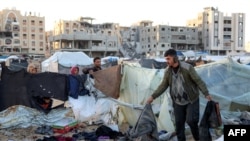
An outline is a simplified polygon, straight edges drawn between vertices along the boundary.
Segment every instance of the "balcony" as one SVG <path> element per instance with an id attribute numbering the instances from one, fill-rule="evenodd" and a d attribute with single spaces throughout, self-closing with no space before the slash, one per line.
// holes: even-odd
<path id="1" fill-rule="evenodd" d="M 108 49 L 104 46 L 92 46 L 91 51 L 106 51 Z"/>
<path id="2" fill-rule="evenodd" d="M 116 47 L 107 47 L 107 51 L 118 51 L 118 48 Z"/>
<path id="3" fill-rule="evenodd" d="M 187 40 L 174 39 L 173 40 L 172 38 L 171 43 L 187 43 Z"/>
<path id="4" fill-rule="evenodd" d="M 89 50 L 94 51 L 103 51 L 101 52 L 106 51 L 118 51 L 118 48 L 117 47 L 113 47 L 99 46 L 91 46 L 93 47 Z"/>

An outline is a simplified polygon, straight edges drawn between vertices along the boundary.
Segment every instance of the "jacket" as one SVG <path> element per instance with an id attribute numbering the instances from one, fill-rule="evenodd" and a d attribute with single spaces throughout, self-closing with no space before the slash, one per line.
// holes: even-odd
<path id="1" fill-rule="evenodd" d="M 197 73 L 193 66 L 187 63 L 179 61 L 179 66 L 180 72 L 183 76 L 185 82 L 183 86 L 188 96 L 191 103 L 192 103 L 199 98 L 199 89 L 205 96 L 209 95 L 209 93 L 206 85 L 204 82 Z M 163 79 L 161 83 L 151 96 L 154 98 L 154 99 L 158 97 L 170 86 L 170 91 L 171 93 L 172 75 L 172 69 L 171 67 L 167 67 L 165 71 L 165 73 Z M 170 94 L 172 98 L 173 100 L 173 95 L 171 94 Z"/>

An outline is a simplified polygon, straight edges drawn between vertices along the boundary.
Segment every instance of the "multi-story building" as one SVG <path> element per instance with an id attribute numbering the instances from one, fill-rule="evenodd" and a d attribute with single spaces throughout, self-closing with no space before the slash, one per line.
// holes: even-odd
<path id="1" fill-rule="evenodd" d="M 173 26 L 165 25 L 160 25 L 154 26 L 152 25 L 153 21 L 142 21 L 137 24 L 137 26 L 132 27 L 133 31 L 134 32 L 131 32 L 133 36 L 129 36 L 135 38 L 130 38 L 136 41 L 138 40 L 140 44 L 140 52 L 143 53 L 148 53 L 153 55 L 156 56 L 162 57 L 165 51 L 170 48 L 174 48 L 174 49 L 183 51 L 190 50 L 199 50 L 198 45 L 198 31 L 196 27 Z"/>
<path id="2" fill-rule="evenodd" d="M 45 34 L 45 38 L 46 44 L 45 49 L 46 47 L 45 56 L 48 57 L 51 55 L 51 50 L 53 50 L 52 46 L 53 48 L 52 42 L 49 41 L 49 38 L 53 36 L 53 31 L 46 31 Z"/>
<path id="3" fill-rule="evenodd" d="M 246 45 L 246 51 L 250 53 L 250 43 L 249 41 Z"/>
<path id="4" fill-rule="evenodd" d="M 220 12 L 217 8 L 211 7 L 206 7 L 203 12 L 202 12 L 198 14 L 198 18 L 190 20 L 187 21 L 187 26 L 192 27 L 198 27 L 199 43 L 200 48 L 201 48 L 207 51 L 211 54 L 218 55 L 225 55 L 235 53 L 241 53 L 245 51 L 245 19 L 246 17 L 244 13 L 234 13 L 230 16 L 227 15 L 222 12 Z"/>
<path id="5" fill-rule="evenodd" d="M 0 13 L 0 45 L 1 49 L 0 52 L 9 53 L 15 53 L 36 54 L 44 54 L 46 50 L 45 46 L 45 19 L 44 17 L 40 17 L 40 15 L 32 14 L 30 11 L 28 14 L 22 15 L 18 9 L 17 11 L 14 7 L 13 9 L 3 9 Z"/>
<path id="6" fill-rule="evenodd" d="M 73 21 L 65 20 L 61 20 L 56 23 L 53 32 L 53 36 L 49 36 L 49 41 L 52 42 L 53 50 L 54 51 L 82 51 L 89 55 L 90 56 L 98 56 L 102 57 L 106 56 L 117 55 L 119 51 L 119 47 L 121 47 L 121 43 L 122 39 L 120 33 L 119 24 L 114 23 L 92 24 L 93 18 L 87 17 L 81 17 L 77 20 Z"/>

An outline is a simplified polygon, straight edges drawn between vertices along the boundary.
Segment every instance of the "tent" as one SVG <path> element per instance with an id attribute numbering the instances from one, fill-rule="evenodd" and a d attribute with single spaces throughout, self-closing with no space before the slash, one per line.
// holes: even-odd
<path id="1" fill-rule="evenodd" d="M 80 69 L 86 66 L 88 66 L 92 64 L 93 62 L 93 60 L 88 56 L 84 53 L 82 52 L 56 52 L 56 53 L 52 55 L 52 56 L 45 60 L 41 63 L 42 68 L 42 72 L 56 72 L 60 73 L 67 74 L 71 71 L 68 70 L 73 66 L 77 66 L 81 68 Z M 81 71 L 80 72 L 81 74 Z"/>
<path id="2" fill-rule="evenodd" d="M 36 74 L 29 74 L 23 69 L 19 71 L 10 71 L 7 67 L 3 67 L 0 84 L 0 99 L 1 103 L 0 108 L 0 128 L 19 127 L 26 127 L 29 125 L 34 124 L 38 125 L 46 123 L 47 124 L 52 124 L 55 119 L 60 120 L 64 114 L 66 117 L 65 112 L 69 113 L 68 108 L 62 110 L 57 109 L 65 105 L 69 105 L 67 107 L 71 107 L 73 113 L 74 118 L 80 121 L 93 121 L 93 122 L 101 120 L 105 123 L 112 122 L 113 115 L 115 115 L 117 111 L 117 104 L 111 100 L 106 97 L 96 97 L 97 93 L 101 93 L 92 86 L 91 87 L 91 95 L 80 96 L 76 99 L 72 98 L 68 96 L 67 85 L 67 75 L 58 73 L 50 72 L 44 72 Z M 56 105 L 55 107 L 53 106 L 44 107 L 44 103 L 37 99 L 42 97 L 52 97 L 52 104 Z M 53 118 L 50 113 L 58 112 L 59 111 L 59 115 L 55 114 L 52 114 Z M 41 121 L 40 116 L 44 117 L 46 120 Z M 90 85 L 94 85 L 93 81 L 88 83 Z M 25 125 L 27 122 L 31 122 L 29 124 Z M 42 114 L 46 112 L 46 115 Z M 19 117 L 18 119 L 15 117 Z"/>
<path id="3" fill-rule="evenodd" d="M 135 62 L 130 63 L 124 62 L 121 69 L 122 77 L 120 88 L 120 97 L 117 99 L 113 99 L 109 97 L 97 98 L 92 96 L 82 96 L 78 99 L 69 98 L 69 103 L 77 120 L 82 121 L 96 121 L 101 119 L 104 121 L 110 121 L 118 120 L 118 123 L 122 123 L 127 122 L 131 125 L 136 125 L 137 120 L 141 114 L 147 98 L 150 96 L 160 83 L 164 74 L 164 69 L 146 69 L 133 63 Z M 207 85 L 210 93 L 215 101 L 219 102 L 221 110 L 232 111 L 240 111 L 249 110 L 250 100 L 250 92 L 249 81 L 250 77 L 249 73 L 250 69 L 247 65 L 237 63 L 236 61 L 231 58 L 225 58 L 225 59 L 215 62 L 196 67 L 197 72 L 205 82 Z M 162 130 L 166 130 L 169 132 L 174 131 L 173 117 L 172 112 L 172 105 L 168 91 L 169 89 L 152 103 L 152 109 L 156 117 L 158 131 Z M 206 102 L 207 102 L 203 95 L 201 95 L 200 106 L 201 104 L 200 113 L 202 115 Z M 0 124 L 3 125 L 7 123 L 3 120 L 0 116 Z M 114 101 L 120 104 L 119 105 L 113 102 Z"/>
<path id="4" fill-rule="evenodd" d="M 153 59 L 148 59 L 144 58 L 146 59 L 141 59 L 139 62 L 142 67 L 149 68 L 161 69 L 166 68 L 167 64 L 165 59 L 159 58 L 155 59 L 157 58 Z"/>
<path id="5" fill-rule="evenodd" d="M 208 87 L 210 92 L 216 100 L 220 102 L 221 107 L 223 110 L 232 111 L 238 111 L 250 110 L 250 99 L 249 101 L 250 95 L 250 91 L 249 82 L 250 76 L 249 71 L 250 73 L 250 68 L 246 66 L 248 65 L 238 63 L 238 62 L 233 59 L 229 57 L 229 58 L 224 59 L 198 67 L 196 69 L 198 73 L 206 83 Z"/>
<path id="6" fill-rule="evenodd" d="M 37 97 L 49 97 L 63 101 L 65 101 L 68 99 L 67 86 L 67 79 L 66 75 L 62 74 L 45 72 L 43 73 L 33 74 L 27 73 L 25 69 L 22 69 L 18 71 L 14 71 L 9 69 L 5 66 L 3 66 L 1 74 L 0 89 L 0 103 L 1 103 L 0 107 L 0 111 L 2 111 L 8 108 L 9 107 L 16 105 L 21 105 L 37 109 L 45 112 L 49 112 L 51 109 L 50 107 L 46 108 L 43 108 L 41 103 L 42 102 L 38 101 Z"/>
<path id="7" fill-rule="evenodd" d="M 185 55 L 183 56 L 190 57 L 195 57 L 196 55 L 194 51 L 190 50 L 189 51 L 181 52 Z"/>
<path id="8" fill-rule="evenodd" d="M 0 56 L 0 62 L 4 62 L 10 59 L 19 59 L 19 57 L 15 55 L 10 55 L 12 56 Z"/>
<path id="9" fill-rule="evenodd" d="M 231 58 L 226 58 L 216 62 L 210 63 L 196 67 L 197 72 L 201 77 L 207 85 L 208 89 L 214 100 L 219 102 L 221 110 L 232 111 L 239 111 L 250 110 L 250 99 L 250 89 L 249 84 L 250 74 L 249 76 L 250 68 L 246 65 L 237 63 L 236 61 Z M 141 105 L 145 104 L 146 100 L 150 96 L 160 83 L 162 79 L 164 73 L 164 69 L 149 69 L 131 65 L 127 64 L 123 66 L 123 75 L 120 88 L 120 96 L 119 100 L 125 102 L 136 105 Z M 157 125 L 159 130 L 174 131 L 174 127 L 172 115 L 172 106 L 169 94 L 167 89 L 161 96 L 154 101 L 152 106 L 154 113 L 159 115 L 157 118 Z M 126 121 L 132 125 L 135 124 L 140 112 L 132 108 L 122 107 L 121 113 L 123 113 L 119 115 L 121 121 Z M 205 107 L 207 101 L 201 93 L 200 97 L 201 113 L 202 114 Z"/>

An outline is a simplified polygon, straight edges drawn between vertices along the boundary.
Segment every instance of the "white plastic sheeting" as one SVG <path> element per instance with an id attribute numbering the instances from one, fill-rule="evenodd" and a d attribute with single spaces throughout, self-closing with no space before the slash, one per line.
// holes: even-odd
<path id="1" fill-rule="evenodd" d="M 160 83 L 164 73 L 164 70 L 149 69 L 145 68 L 137 67 L 128 65 L 124 65 L 123 72 L 123 76 L 121 84 L 120 92 L 120 96 L 119 100 L 125 102 L 132 104 L 139 105 L 145 105 L 147 99 L 153 92 L 158 86 Z M 160 113 L 159 118 L 156 118 L 159 130 L 161 130 L 174 131 L 173 124 L 172 120 L 168 120 L 171 119 L 168 107 L 169 102 L 167 102 L 167 97 L 164 101 L 164 96 L 168 95 L 167 94 L 167 91 L 158 98 L 153 102 L 153 109 L 154 113 L 158 113 L 160 110 Z M 141 110 L 137 110 L 132 108 L 125 107 L 121 107 L 122 111 L 121 113 L 124 118 L 120 118 L 121 122 L 127 122 L 131 125 L 135 125 L 136 122 L 141 112 Z M 159 108 L 154 108 L 154 106 L 158 107 Z M 162 103 L 165 101 L 165 104 Z"/>
<path id="2" fill-rule="evenodd" d="M 108 98 L 99 98 L 97 99 L 93 96 L 79 96 L 77 100 L 70 97 L 68 102 L 69 106 L 68 108 L 57 108 L 52 110 L 47 114 L 44 113 L 35 109 L 19 105 L 13 106 L 5 110 L 0 113 L 0 129 L 9 128 L 25 128 L 30 126 L 51 125 L 60 120 L 68 116 L 72 117 L 81 122 L 85 122 L 87 121 L 90 123 L 98 121 L 102 121 L 104 123 L 108 125 L 115 124 L 115 120 L 118 108 L 117 103 L 113 101 Z"/>
<path id="3" fill-rule="evenodd" d="M 46 114 L 40 111 L 27 107 L 19 105 L 17 105 L 15 106 L 9 107 L 9 108 L 5 110 L 0 113 L 0 127 L 1 129 L 8 128 L 24 128 L 28 127 L 32 125 L 38 125 L 36 126 L 45 125 L 51 125 L 55 122 L 58 121 L 67 116 L 73 116 L 72 111 L 71 109 L 67 108 L 61 108 L 53 109 L 50 113 Z"/>
<path id="4" fill-rule="evenodd" d="M 19 57 L 15 55 L 11 55 L 3 59 L 0 59 L 0 62 L 9 60 L 10 59 L 19 59 Z"/>
<path id="5" fill-rule="evenodd" d="M 116 114 L 118 109 L 118 105 L 113 101 L 108 98 L 97 98 L 97 100 L 94 96 L 90 95 L 92 96 L 79 96 L 78 99 L 76 99 L 69 97 L 69 104 L 73 111 L 75 116 L 75 119 L 79 121 L 84 122 L 88 121 L 91 122 L 100 121 L 100 120 L 107 124 L 113 123 L 114 122 L 113 118 L 114 118 Z"/>
<path id="6" fill-rule="evenodd" d="M 196 57 L 196 53 L 194 51 L 190 50 L 189 51 L 181 52 L 185 55 L 183 56 L 190 57 Z"/>
<path id="7" fill-rule="evenodd" d="M 223 110 L 249 110 L 250 108 L 250 89 L 249 85 L 250 81 L 250 67 L 246 67 L 248 65 L 240 64 L 231 58 L 227 58 L 222 60 L 197 67 L 196 68 L 197 71 L 199 75 L 200 75 L 207 85 L 210 93 L 213 97 L 214 99 L 220 103 L 220 108 Z"/>
<path id="8" fill-rule="evenodd" d="M 56 52 L 56 53 L 52 55 L 52 56 L 45 60 L 41 63 L 42 67 L 42 72 L 48 71 L 51 72 L 58 72 L 58 65 L 62 65 L 64 67 L 81 66 L 87 66 L 92 64 L 93 62 L 93 60 L 88 56 L 85 53 L 81 52 Z"/>

